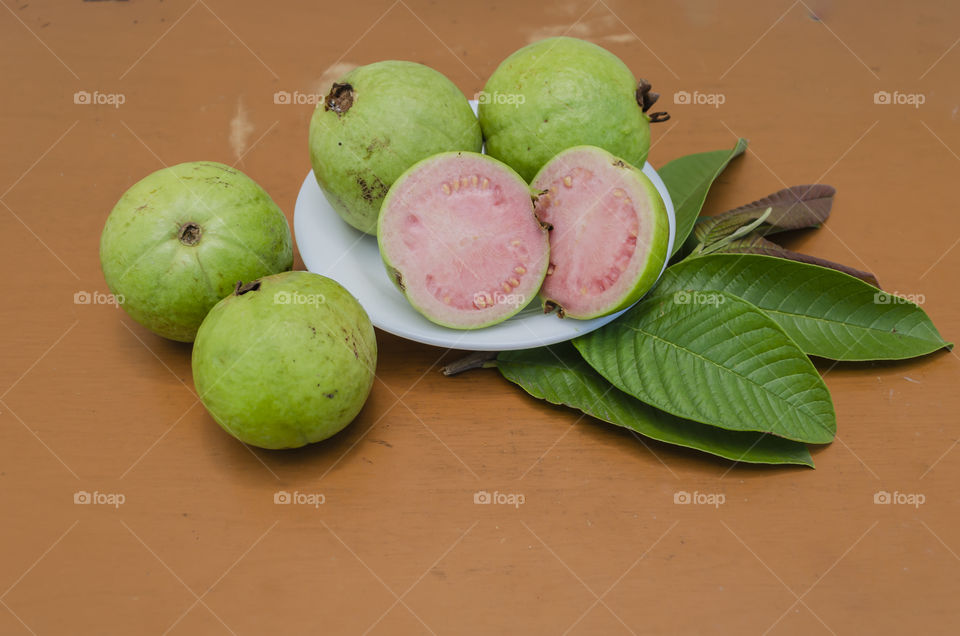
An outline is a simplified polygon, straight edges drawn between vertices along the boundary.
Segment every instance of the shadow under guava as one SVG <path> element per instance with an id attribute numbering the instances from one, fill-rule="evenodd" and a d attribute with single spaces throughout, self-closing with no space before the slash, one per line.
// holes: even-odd
<path id="1" fill-rule="evenodd" d="M 220 427 L 209 413 L 201 405 L 196 408 L 202 412 L 198 424 L 202 426 L 202 444 L 208 456 L 226 471 L 250 482 L 274 486 L 293 478 L 302 479 L 307 468 L 318 479 L 327 472 L 331 474 L 355 461 L 361 461 L 356 452 L 376 420 L 376 415 L 368 402 L 351 424 L 330 438 L 298 448 L 286 449 L 265 449 L 246 444 L 236 439 Z"/>

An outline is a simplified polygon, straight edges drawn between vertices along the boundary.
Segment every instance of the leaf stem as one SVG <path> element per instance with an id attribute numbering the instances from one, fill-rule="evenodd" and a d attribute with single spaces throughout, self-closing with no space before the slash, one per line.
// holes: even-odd
<path id="1" fill-rule="evenodd" d="M 491 368 L 496 367 L 496 358 L 499 352 L 491 351 L 481 351 L 477 352 L 473 352 L 462 358 L 444 366 L 441 370 L 444 376 L 452 376 L 470 370 L 480 368 Z"/>

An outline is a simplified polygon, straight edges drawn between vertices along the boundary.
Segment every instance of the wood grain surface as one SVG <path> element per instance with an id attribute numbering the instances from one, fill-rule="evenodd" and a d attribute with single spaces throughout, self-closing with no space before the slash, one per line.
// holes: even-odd
<path id="1" fill-rule="evenodd" d="M 307 131 L 312 105 L 275 102 L 277 92 L 314 96 L 351 66 L 397 57 L 430 64 L 472 97 L 504 57 L 529 41 L 566 32 L 606 46 L 653 83 L 672 119 L 655 127 L 650 161 L 657 167 L 682 154 L 730 147 L 742 135 L 751 146 L 718 180 L 704 211 L 718 213 L 790 185 L 823 182 L 839 188 L 831 219 L 822 229 L 791 238 L 790 247 L 875 272 L 886 289 L 917 296 L 947 339 L 960 338 L 958 183 L 960 174 L 960 6 L 951 3 L 806 0 L 641 3 L 622 0 L 474 3 L 421 0 L 318 2 L 0 0 L 0 67 L 5 88 L 0 104 L 0 262 L 2 266 L 0 406 L 0 633 L 73 634 L 417 634 L 861 634 L 955 634 L 960 628 L 960 480 L 958 356 L 948 351 L 897 364 L 818 364 L 837 404 L 838 438 L 814 453 L 817 469 L 746 467 L 658 444 L 531 398 L 489 369 L 445 379 L 438 366 L 461 355 L 379 333 L 380 360 L 372 396 L 356 422 L 332 440 L 293 452 L 252 451 L 222 432 L 198 402 L 190 375 L 190 347 L 157 338 L 110 304 L 75 302 L 75 293 L 106 294 L 97 248 L 105 217 L 126 187 L 164 165 L 204 159 L 234 164 L 266 188 L 291 220 L 298 187 L 309 170 Z M 677 492 L 724 495 L 720 506 L 674 504 Z M 477 491 L 522 495 L 521 505 L 476 505 Z M 319 506 L 273 503 L 280 491 L 325 497 Z M 879 492 L 923 495 L 921 505 L 873 503 Z M 73 503 L 80 491 L 122 496 L 122 505 Z M 674 103 L 680 93 L 721 96 L 723 104 Z M 877 104 L 877 91 L 918 103 Z M 82 92 L 113 103 L 75 103 Z"/>

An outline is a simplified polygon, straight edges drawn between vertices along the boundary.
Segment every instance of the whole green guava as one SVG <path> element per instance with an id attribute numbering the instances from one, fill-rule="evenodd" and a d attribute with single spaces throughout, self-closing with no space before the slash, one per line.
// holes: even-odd
<path id="1" fill-rule="evenodd" d="M 373 326 L 359 302 L 334 280 L 310 272 L 294 271 L 269 276 L 240 286 L 211 310 L 199 330 L 192 354 L 194 383 L 200 399 L 216 421 L 227 432 L 247 444 L 270 449 L 295 448 L 331 437 L 349 424 L 361 410 L 372 388 L 377 360 L 377 345 Z"/>
<path id="2" fill-rule="evenodd" d="M 518 50 L 504 60 L 490 78 L 480 96 L 478 114 L 488 154 L 508 164 L 529 182 L 547 161 L 565 149 L 581 145 L 597 146 L 639 168 L 643 167 L 650 145 L 649 122 L 667 120 L 667 113 L 646 113 L 658 97 L 645 80 L 636 81 L 631 71 L 616 55 L 593 43 L 570 37 L 555 37 L 536 42 Z"/>
<path id="3" fill-rule="evenodd" d="M 328 95 L 316 108 L 311 120 L 309 135 L 310 156 L 315 177 L 330 204 L 347 223 L 364 232 L 375 235 L 381 203 L 391 185 L 408 168 L 419 161 L 440 152 L 463 150 L 477 152 L 481 151 L 482 139 L 479 124 L 465 96 L 447 77 L 430 67 L 408 61 L 382 61 L 354 69 L 334 83 Z"/>
<path id="4" fill-rule="evenodd" d="M 157 334 L 176 341 L 192 342 L 202 321 L 210 309 L 231 290 L 238 280 L 248 280 L 291 269 L 293 260 L 292 241 L 287 220 L 280 209 L 260 186 L 240 171 L 216 162 L 191 162 L 162 169 L 140 180 L 124 193 L 108 217 L 101 236 L 100 255 L 102 268 L 107 285 L 131 317 Z"/>

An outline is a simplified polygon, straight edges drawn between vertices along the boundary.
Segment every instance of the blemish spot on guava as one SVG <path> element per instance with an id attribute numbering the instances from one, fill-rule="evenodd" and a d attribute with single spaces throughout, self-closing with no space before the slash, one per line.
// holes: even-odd
<path id="1" fill-rule="evenodd" d="M 388 188 L 379 177 L 374 176 L 371 184 L 363 175 L 357 174 L 355 178 L 357 184 L 360 188 L 361 192 L 361 197 L 365 200 L 369 202 L 376 200 L 381 199 L 386 195 Z"/>
<path id="2" fill-rule="evenodd" d="M 366 148 L 365 159 L 370 159 L 374 153 L 380 150 L 387 148 L 390 144 L 390 140 L 385 140 L 378 138 L 374 138 L 371 142 Z"/>
<path id="3" fill-rule="evenodd" d="M 401 291 L 405 291 L 405 287 L 402 274 L 399 270 L 394 269 L 392 273 L 395 281 L 397 285 Z"/>
<path id="4" fill-rule="evenodd" d="M 352 107 L 354 99 L 354 91 L 352 86 L 347 83 L 335 83 L 332 84 L 331 90 L 325 99 L 324 106 L 325 111 L 333 111 L 340 117 Z"/>
<path id="5" fill-rule="evenodd" d="M 333 399 L 335 396 L 335 392 L 333 393 L 326 393 L 324 394 L 326 398 L 331 399 Z"/>
<path id="6" fill-rule="evenodd" d="M 617 167 L 623 168 L 625 167 L 625 163 L 621 160 L 617 159 L 619 160 L 613 161 L 613 165 Z"/>
<path id="7" fill-rule="evenodd" d="M 202 234 L 202 229 L 197 223 L 191 222 L 187 222 L 182 224 L 178 231 L 178 239 L 183 245 L 190 246 L 196 245 L 200 241 Z"/>

